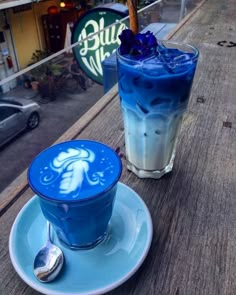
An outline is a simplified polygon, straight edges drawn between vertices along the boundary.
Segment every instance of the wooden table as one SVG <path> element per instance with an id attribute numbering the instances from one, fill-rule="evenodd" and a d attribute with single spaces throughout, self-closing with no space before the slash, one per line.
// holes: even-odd
<path id="1" fill-rule="evenodd" d="M 125 169 L 125 158 L 123 158 L 124 169 L 121 180 L 135 190 L 145 201 L 152 215 L 154 234 L 150 251 L 143 265 L 132 278 L 109 294 L 176 295 L 232 295 L 236 294 L 236 125 L 236 46 L 236 4 L 235 0 L 207 0 L 202 2 L 190 16 L 184 19 L 170 37 L 175 40 L 188 42 L 198 47 L 200 51 L 200 57 L 188 110 L 182 126 L 173 172 L 159 180 L 139 179 Z M 2 215 L 0 219 L 0 295 L 32 295 L 40 294 L 27 286 L 18 276 L 11 264 L 8 252 L 8 238 L 13 221 L 24 204 L 32 197 L 33 192 L 26 186 L 25 171 L 17 180 L 2 193 L 1 204 Z M 86 138 L 98 140 L 108 144 L 114 148 L 124 148 L 123 127 L 116 86 L 106 95 L 66 133 L 58 141 L 74 138 Z"/>

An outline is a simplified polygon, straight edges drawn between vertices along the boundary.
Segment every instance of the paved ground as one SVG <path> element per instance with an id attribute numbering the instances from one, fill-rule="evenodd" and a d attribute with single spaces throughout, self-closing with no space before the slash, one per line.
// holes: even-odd
<path id="1" fill-rule="evenodd" d="M 0 180 L 0 192 L 16 178 L 20 173 L 26 169 L 34 157 L 42 150 L 49 146 L 89 109 L 103 96 L 103 87 L 97 84 L 92 84 L 85 93 L 78 90 L 78 94 L 71 94 L 61 93 L 56 100 L 45 104 L 40 104 L 42 112 L 41 121 L 39 127 L 31 131 L 24 132 L 17 137 L 2 148 L 0 150 L 0 159 L 1 167 Z M 6 94 L 9 96 L 19 96 L 32 99 L 35 101 L 40 102 L 41 100 L 40 96 L 32 90 L 25 89 L 22 87 L 18 87 L 14 90 Z"/>

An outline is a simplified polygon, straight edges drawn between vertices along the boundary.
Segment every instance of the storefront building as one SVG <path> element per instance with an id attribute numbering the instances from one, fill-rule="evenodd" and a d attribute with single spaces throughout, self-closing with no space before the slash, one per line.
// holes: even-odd
<path id="1" fill-rule="evenodd" d="M 52 0 L 36 2 L 32 2 L 28 0 L 22 0 L 20 1 L 8 1 L 0 2 L 0 80 L 1 80 L 25 68 L 34 62 L 32 59 L 33 53 L 38 52 L 43 52 L 49 55 L 64 48 L 65 37 L 66 33 L 66 25 L 70 22 L 75 22 L 84 10 L 83 7 L 76 7 L 74 2 L 67 2 L 65 7 L 60 8 L 60 1 L 56 0 Z M 14 83 L 8 83 L 5 90 L 2 86 L 2 92 L 7 92 L 9 87 L 14 87 Z"/>

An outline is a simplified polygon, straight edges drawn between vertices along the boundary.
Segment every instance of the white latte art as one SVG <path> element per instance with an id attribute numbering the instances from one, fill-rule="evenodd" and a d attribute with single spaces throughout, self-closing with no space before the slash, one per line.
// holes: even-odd
<path id="1" fill-rule="evenodd" d="M 82 185 L 86 179 L 90 186 L 100 185 L 104 185 L 105 181 L 104 174 L 105 170 L 109 169 L 109 167 L 105 167 L 104 171 L 94 172 L 90 177 L 88 173 L 90 168 L 90 163 L 94 162 L 96 157 L 94 152 L 88 149 L 84 148 L 68 148 L 66 151 L 60 152 L 56 158 L 54 158 L 50 164 L 51 172 L 46 166 L 44 169 L 45 173 L 42 174 L 41 183 L 44 185 L 52 184 L 54 182 L 59 178 L 59 194 L 70 194 L 74 192 L 76 193 L 71 197 L 75 198 L 79 195 Z"/>

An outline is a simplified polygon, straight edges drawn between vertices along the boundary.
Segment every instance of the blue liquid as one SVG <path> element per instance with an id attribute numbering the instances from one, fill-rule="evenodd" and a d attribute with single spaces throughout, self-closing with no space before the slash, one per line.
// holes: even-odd
<path id="1" fill-rule="evenodd" d="M 108 223 L 111 217 L 115 200 L 117 185 L 114 186 L 114 187 L 99 197 L 84 202 L 58 203 L 47 200 L 40 197 L 40 205 L 43 213 L 46 219 L 49 220 L 55 230 L 60 241 L 66 246 L 72 249 L 88 249 L 92 248 L 101 242 L 105 238 L 107 230 Z"/>
<path id="2" fill-rule="evenodd" d="M 169 49 L 162 47 L 159 55 L 153 57 L 140 62 L 135 61 L 129 57 L 122 57 L 118 55 L 118 71 L 119 91 L 124 121 L 125 132 L 126 154 L 129 165 L 134 166 L 136 170 L 153 171 L 161 171 L 167 167 L 174 155 L 177 135 L 180 127 L 184 111 L 186 110 L 197 62 L 197 58 L 195 58 L 193 53 L 186 53 L 177 49 Z"/>
<path id="3" fill-rule="evenodd" d="M 122 166 L 120 158 L 110 147 L 98 142 L 87 140 L 72 140 L 52 146 L 40 153 L 33 161 L 29 169 L 28 176 L 29 184 L 39 197 L 40 205 L 45 218 L 53 225 L 58 237 L 63 244 L 73 249 L 87 249 L 95 246 L 104 239 L 107 229 L 108 223 L 111 217 L 116 194 L 117 183 L 121 174 Z"/>

